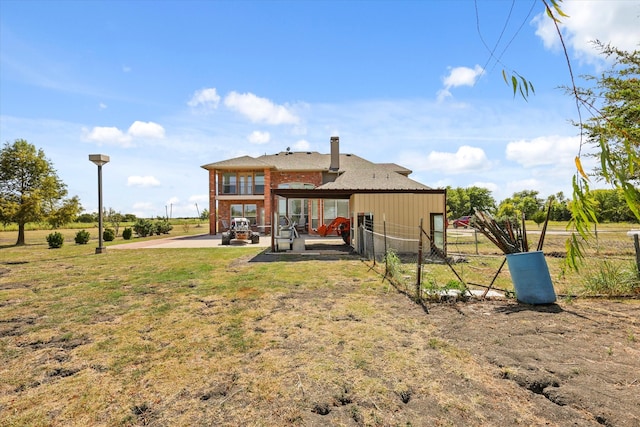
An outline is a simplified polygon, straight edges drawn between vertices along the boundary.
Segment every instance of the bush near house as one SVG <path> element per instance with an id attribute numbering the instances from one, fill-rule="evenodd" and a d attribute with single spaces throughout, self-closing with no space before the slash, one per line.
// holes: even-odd
<path id="1" fill-rule="evenodd" d="M 86 244 L 89 242 L 90 238 L 90 233 L 85 230 L 81 230 L 76 233 L 75 238 L 75 243 L 78 244 Z"/>
<path id="2" fill-rule="evenodd" d="M 64 240 L 64 236 L 59 232 L 55 232 L 50 234 L 46 237 L 47 243 L 48 241 L 49 248 L 61 248 L 63 245 Z"/>
<path id="3" fill-rule="evenodd" d="M 155 228 L 155 232 L 157 235 L 164 234 L 169 234 L 169 233 L 173 228 L 173 227 L 168 220 L 159 220 L 154 224 Z"/>
<path id="4" fill-rule="evenodd" d="M 114 230 L 110 228 L 106 228 L 103 232 L 103 239 L 106 241 L 113 241 L 115 238 L 115 232 Z"/>
<path id="5" fill-rule="evenodd" d="M 154 233 L 154 224 L 150 221 L 146 219 L 138 219 L 133 227 L 134 232 L 140 237 L 146 237 Z"/>

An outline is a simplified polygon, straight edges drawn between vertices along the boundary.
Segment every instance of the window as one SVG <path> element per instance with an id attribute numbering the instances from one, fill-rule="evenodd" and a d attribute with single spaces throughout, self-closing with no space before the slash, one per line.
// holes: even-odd
<path id="1" fill-rule="evenodd" d="M 236 187 L 237 178 L 235 173 L 224 173 L 222 177 L 222 194 L 237 194 Z"/>
<path id="2" fill-rule="evenodd" d="M 444 250 L 444 246 L 445 238 L 444 240 L 445 230 L 445 223 L 443 214 L 438 214 L 432 213 L 431 216 L 432 243 L 433 246 L 441 250 Z"/>
<path id="3" fill-rule="evenodd" d="M 324 201 L 324 224 L 328 225 L 337 217 L 342 217 L 349 218 L 349 200 L 344 199 L 328 199 Z"/>
<path id="4" fill-rule="evenodd" d="M 241 204 L 232 204 L 230 207 L 231 218 L 239 217 L 243 217 L 244 216 L 243 211 L 243 205 Z"/>
<path id="5" fill-rule="evenodd" d="M 264 194 L 264 172 L 257 172 L 255 173 L 249 172 L 247 173 L 223 173 L 222 177 L 221 194 L 238 194 L 243 195 Z"/>
<path id="6" fill-rule="evenodd" d="M 240 188 L 240 193 L 238 194 L 244 195 L 248 195 L 253 194 L 253 176 L 252 172 L 247 174 L 239 174 Z"/>
<path id="7" fill-rule="evenodd" d="M 263 172 L 262 172 L 255 173 L 254 193 L 257 194 L 264 194 L 264 185 L 265 181 L 264 174 Z"/>
<path id="8" fill-rule="evenodd" d="M 314 230 L 318 228 L 319 214 L 319 202 L 316 198 L 311 201 L 311 226 Z"/>
<path id="9" fill-rule="evenodd" d="M 288 214 L 289 218 L 296 223 L 299 227 L 306 227 L 308 215 L 308 208 L 307 199 L 289 199 Z"/>
<path id="10" fill-rule="evenodd" d="M 250 225 L 257 225 L 257 204 L 230 204 L 230 210 L 231 218 L 243 217 L 248 219 Z"/>

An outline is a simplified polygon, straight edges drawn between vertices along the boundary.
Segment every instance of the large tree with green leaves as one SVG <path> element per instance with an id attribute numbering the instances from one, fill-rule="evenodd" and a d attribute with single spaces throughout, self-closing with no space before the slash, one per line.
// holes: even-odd
<path id="1" fill-rule="evenodd" d="M 447 187 L 447 202 L 448 216 L 451 218 L 456 218 L 467 215 L 472 215 L 475 209 L 493 213 L 495 209 L 496 202 L 492 195 L 490 190 L 481 187 L 473 186 L 466 188 L 456 187 L 458 188 Z"/>
<path id="2" fill-rule="evenodd" d="M 504 217 L 516 216 L 519 218 L 523 213 L 527 219 L 532 218 L 534 214 L 542 208 L 543 200 L 538 197 L 539 192 L 534 190 L 524 190 L 515 193 L 509 198 L 504 199 L 500 204 L 498 208 L 498 217 Z"/>
<path id="3" fill-rule="evenodd" d="M 612 59 L 612 66 L 598 77 L 587 76 L 588 80 L 595 83 L 593 88 L 577 89 L 575 93 L 582 104 L 593 116 L 584 123 L 577 123 L 587 143 L 595 147 L 595 152 L 592 156 L 597 157 L 599 165 L 594 172 L 595 176 L 620 189 L 628 206 L 635 216 L 640 220 L 640 136 L 640 49 L 629 53 L 597 42 L 595 43 L 606 57 Z"/>
<path id="4" fill-rule="evenodd" d="M 7 142 L 0 151 L 0 221 L 5 224 L 12 223 L 18 223 L 18 236 L 16 245 L 25 245 L 25 225 L 30 222 L 37 222 L 46 221 L 54 228 L 60 227 L 75 218 L 82 209 L 77 196 L 66 198 L 68 193 L 65 185 L 58 176 L 50 160 L 46 158 L 42 149 L 36 150 L 35 146 L 22 139 L 17 139 L 11 144 Z"/>

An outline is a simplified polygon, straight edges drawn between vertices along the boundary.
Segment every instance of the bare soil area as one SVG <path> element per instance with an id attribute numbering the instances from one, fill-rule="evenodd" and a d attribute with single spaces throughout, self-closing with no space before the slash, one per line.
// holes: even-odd
<path id="1" fill-rule="evenodd" d="M 637 301 L 585 300 L 544 306 L 532 306 L 506 301 L 498 301 L 432 306 L 428 318 L 436 327 L 436 333 L 448 342 L 469 352 L 475 361 L 492 373 L 493 378 L 502 379 L 518 386 L 527 397 L 534 413 L 550 425 L 571 425 L 640 426 L 640 305 Z"/>

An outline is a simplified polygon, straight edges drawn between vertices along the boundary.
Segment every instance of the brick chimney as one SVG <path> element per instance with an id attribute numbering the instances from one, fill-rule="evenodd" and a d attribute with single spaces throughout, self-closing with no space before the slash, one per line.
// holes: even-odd
<path id="1" fill-rule="evenodd" d="M 339 136 L 333 136 L 330 138 L 331 160 L 330 167 L 330 171 L 338 172 L 340 166 L 340 161 L 339 140 Z"/>

